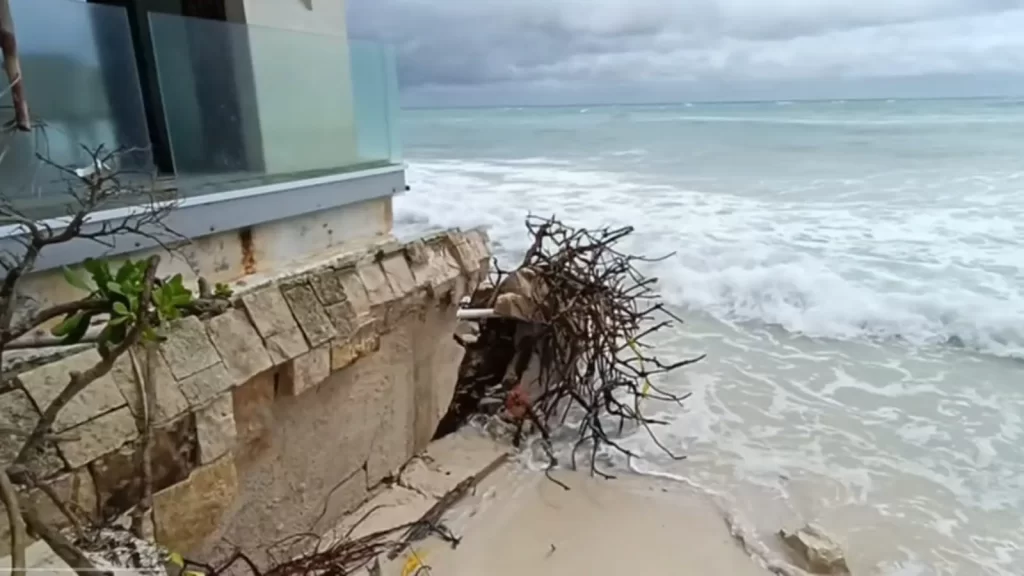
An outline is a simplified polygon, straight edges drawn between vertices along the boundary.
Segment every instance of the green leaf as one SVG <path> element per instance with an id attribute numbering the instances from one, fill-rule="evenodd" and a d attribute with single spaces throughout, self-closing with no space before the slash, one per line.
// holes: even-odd
<path id="1" fill-rule="evenodd" d="M 192 297 L 191 292 L 187 294 L 180 294 L 173 296 L 170 302 L 174 307 L 180 307 L 188 304 L 192 301 Z"/>
<path id="2" fill-rule="evenodd" d="M 160 341 L 160 337 L 154 329 L 150 327 L 145 329 L 142 334 L 143 339 L 152 342 L 156 342 Z"/>
<path id="3" fill-rule="evenodd" d="M 121 343 L 127 335 L 127 327 L 126 323 L 114 324 L 108 323 L 104 330 L 109 330 L 109 341 L 114 345 Z"/>
<path id="4" fill-rule="evenodd" d="M 135 275 L 137 266 L 132 260 L 125 260 L 119 268 L 115 276 L 115 280 L 120 283 L 127 283 Z"/>
<path id="5" fill-rule="evenodd" d="M 83 262 L 83 266 L 86 271 L 95 276 L 101 275 L 103 270 L 105 269 L 105 262 L 92 258 L 88 258 Z"/>
<path id="6" fill-rule="evenodd" d="M 111 320 L 108 324 L 113 326 L 117 326 L 122 324 L 126 322 L 130 319 L 130 316 L 124 315 L 125 316 L 120 316 Z"/>
<path id="7" fill-rule="evenodd" d="M 64 337 L 73 331 L 77 326 L 85 317 L 84 312 L 79 312 L 68 316 L 58 325 L 51 329 L 51 334 L 56 337 Z"/>
<path id="8" fill-rule="evenodd" d="M 72 270 L 67 267 L 62 267 L 62 272 L 67 283 L 74 287 L 86 292 L 91 292 L 92 288 L 88 284 L 83 276 L 77 271 Z"/>
<path id="9" fill-rule="evenodd" d="M 69 330 L 64 334 L 61 342 L 66 345 L 77 343 L 84 337 L 90 326 L 90 321 L 93 315 L 92 313 L 78 313 L 82 316 L 77 322 L 69 326 Z"/>
<path id="10" fill-rule="evenodd" d="M 124 296 L 125 292 L 121 284 L 117 282 L 108 282 L 106 285 L 107 290 L 112 293 L 117 294 Z"/>
<path id="11" fill-rule="evenodd" d="M 130 315 L 130 311 L 127 306 L 126 306 L 121 302 L 114 302 L 113 306 L 113 310 L 118 316 L 126 317 Z"/>
<path id="12" fill-rule="evenodd" d="M 111 324 L 109 322 L 101 331 L 97 336 L 97 347 L 102 347 L 106 345 L 109 341 L 112 328 Z"/>
<path id="13" fill-rule="evenodd" d="M 97 286 L 104 286 L 112 279 L 108 263 L 104 260 L 99 260 L 90 258 L 83 261 L 83 266 L 92 276 L 93 280 Z"/>

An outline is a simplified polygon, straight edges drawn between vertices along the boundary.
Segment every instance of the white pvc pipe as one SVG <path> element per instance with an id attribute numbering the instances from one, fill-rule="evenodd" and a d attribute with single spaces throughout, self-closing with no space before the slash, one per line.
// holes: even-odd
<path id="1" fill-rule="evenodd" d="M 463 320 L 472 320 L 492 318 L 496 317 L 496 315 L 493 308 L 483 309 L 462 308 L 457 311 L 457 318 Z"/>

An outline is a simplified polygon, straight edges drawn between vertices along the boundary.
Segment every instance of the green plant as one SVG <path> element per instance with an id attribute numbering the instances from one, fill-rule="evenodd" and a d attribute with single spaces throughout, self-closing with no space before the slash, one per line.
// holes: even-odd
<path id="1" fill-rule="evenodd" d="M 66 316 L 63 321 L 52 329 L 51 333 L 61 339 L 62 344 L 73 344 L 82 340 L 96 316 L 107 315 L 107 321 L 97 338 L 99 345 L 118 344 L 123 341 L 132 325 L 139 320 L 139 315 L 146 309 L 151 315 L 149 325 L 142 335 L 145 340 L 155 341 L 159 339 L 155 328 L 180 317 L 182 308 L 192 303 L 194 299 L 192 291 L 184 286 L 182 276 L 178 274 L 168 279 L 155 281 L 152 291 L 150 306 L 142 306 L 141 300 L 145 283 L 146 261 L 126 260 L 114 271 L 106 260 L 88 259 L 83 263 L 84 271 L 88 273 L 88 278 L 81 272 L 67 268 L 63 269 L 65 279 L 70 285 L 89 293 L 79 310 Z"/>
<path id="2" fill-rule="evenodd" d="M 223 283 L 216 283 L 214 291 L 214 297 L 219 298 L 225 299 L 229 299 L 233 296 L 233 291 L 227 284 Z"/>

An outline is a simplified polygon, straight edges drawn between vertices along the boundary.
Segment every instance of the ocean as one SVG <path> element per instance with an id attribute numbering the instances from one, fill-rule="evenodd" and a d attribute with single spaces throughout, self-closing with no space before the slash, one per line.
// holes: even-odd
<path id="1" fill-rule="evenodd" d="M 646 457 L 637 467 L 673 474 L 712 493 L 753 545 L 773 543 L 776 530 L 813 521 L 840 538 L 858 575 L 1011 575 L 1024 571 L 1024 138 L 1024 100 L 971 100 L 788 102 L 404 111 L 402 129 L 411 190 L 395 200 L 396 232 L 404 237 L 445 226 L 487 226 L 497 257 L 510 266 L 529 244 L 522 221 L 528 214 L 555 215 L 576 226 L 633 225 L 627 249 L 646 256 L 675 255 L 645 270 L 658 278 L 662 296 L 686 322 L 658 336 L 658 354 L 668 359 L 706 353 L 707 360 L 664 378 L 663 387 L 694 394 L 683 408 L 652 403 L 646 408 L 670 421 L 658 436 L 689 459 L 672 462 L 641 432 L 626 442 Z"/>

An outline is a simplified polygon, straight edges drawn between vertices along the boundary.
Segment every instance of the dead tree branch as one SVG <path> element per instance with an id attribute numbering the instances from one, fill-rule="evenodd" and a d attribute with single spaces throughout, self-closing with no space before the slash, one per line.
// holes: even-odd
<path id="1" fill-rule="evenodd" d="M 26 563 L 25 552 L 27 545 L 27 535 L 22 517 L 22 513 L 18 498 L 18 494 L 6 471 L 0 469 L 0 498 L 5 506 L 8 524 L 11 531 L 11 576 L 21 576 L 25 574 Z"/>
<path id="2" fill-rule="evenodd" d="M 140 443 L 136 456 L 136 468 L 141 479 L 142 494 L 139 502 L 132 511 L 131 529 L 137 538 L 144 538 L 144 519 L 152 505 L 152 431 L 156 401 L 156 394 L 154 372 L 153 368 L 155 363 L 155 348 L 151 342 L 144 342 L 142 346 L 145 353 L 146 365 L 144 370 L 139 370 L 138 363 L 134 356 L 132 358 L 139 389 L 142 409 L 142 415 L 137 424 L 140 428 Z"/>
<path id="3" fill-rule="evenodd" d="M 13 18 L 10 6 L 9 0 L 0 0 L 0 49 L 3 53 L 3 66 L 8 79 L 12 101 L 15 113 L 14 126 L 19 131 L 27 132 L 31 130 L 31 121 L 27 99 L 26 99 Z"/>
<path id="4" fill-rule="evenodd" d="M 517 271 L 507 274 L 498 269 L 493 288 L 476 292 L 470 306 L 493 309 L 499 317 L 481 320 L 479 340 L 468 345 L 452 405 L 437 434 L 449 432 L 475 413 L 495 414 L 503 408 L 518 424 L 517 440 L 524 424 L 530 421 L 547 440 L 550 427 L 563 425 L 572 414 L 578 432 L 569 455 L 574 468 L 578 452 L 586 452 L 591 473 L 609 478 L 596 464 L 605 448 L 629 456 L 634 455 L 616 439 L 627 426 L 643 428 L 669 457 L 683 459 L 658 440 L 651 427 L 663 423 L 641 413 L 641 399 L 682 403 L 687 397 L 657 389 L 652 380 L 701 359 L 666 362 L 651 354 L 647 339 L 679 319 L 661 304 L 655 291 L 656 279 L 646 277 L 636 266 L 651 259 L 624 253 L 618 246 L 633 230 L 629 227 L 591 230 L 570 227 L 554 218 L 547 219 L 532 217 L 525 223 L 533 241 Z"/>
<path id="5" fill-rule="evenodd" d="M 58 556 L 81 576 L 113 576 L 108 572 L 99 571 L 96 566 L 86 555 L 59 532 L 40 519 L 35 510 L 30 507 L 22 512 L 23 517 L 29 529 L 45 542 L 54 552 Z"/>

